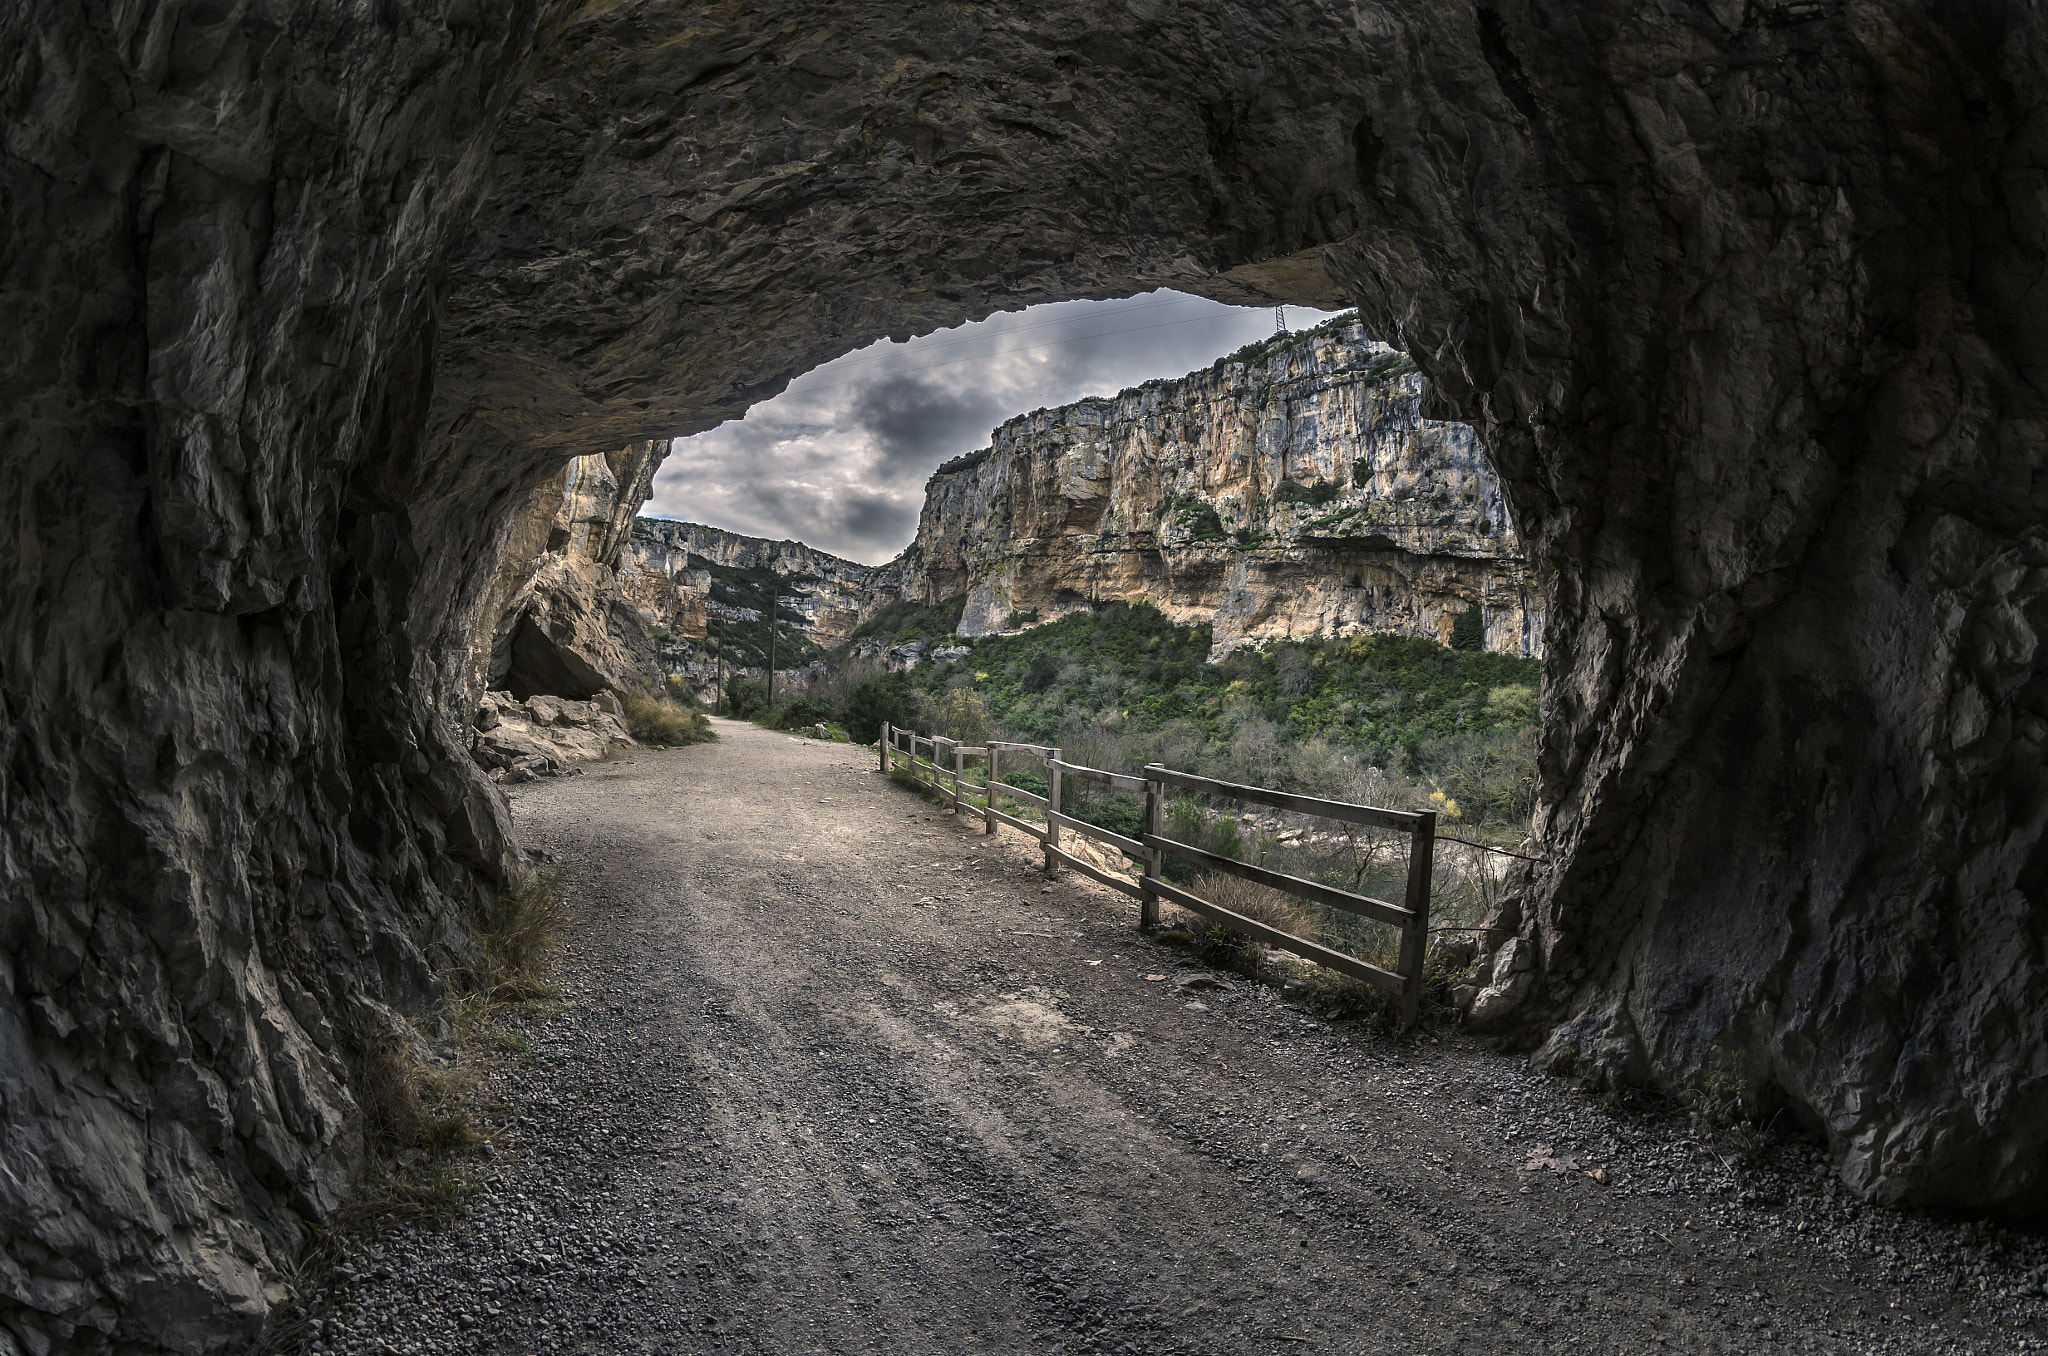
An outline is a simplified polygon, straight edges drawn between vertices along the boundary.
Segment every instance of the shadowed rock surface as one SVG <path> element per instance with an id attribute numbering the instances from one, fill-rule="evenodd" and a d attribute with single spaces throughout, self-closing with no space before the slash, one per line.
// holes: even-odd
<path id="1" fill-rule="evenodd" d="M 228 1350 L 254 1333 L 305 1233 L 345 1191 L 361 1155 L 348 1070 L 400 1015 L 432 1012 L 441 971 L 468 948 L 459 902 L 513 867 L 505 805 L 464 752 L 480 682 L 472 651 L 519 510 L 573 456 L 709 427 L 826 357 L 1008 306 L 1169 286 L 1228 300 L 1359 306 L 1366 329 L 1412 354 L 1445 417 L 1471 420 L 1496 462 L 1547 601 L 1540 851 L 1494 937 L 1518 939 L 1486 1014 L 1562 1067 L 1674 1085 L 1714 1049 L 1828 1140 L 1847 1181 L 1884 1197 L 2028 1216 L 2046 1204 L 2048 732 L 2048 487 L 2043 484 L 2048 138 L 2040 9 L 2004 2 L 1497 3 L 904 5 L 449 3 L 30 3 L 2 17 L 5 223 L 0 562 L 0 1142 L 7 1341 L 28 1350 Z"/>

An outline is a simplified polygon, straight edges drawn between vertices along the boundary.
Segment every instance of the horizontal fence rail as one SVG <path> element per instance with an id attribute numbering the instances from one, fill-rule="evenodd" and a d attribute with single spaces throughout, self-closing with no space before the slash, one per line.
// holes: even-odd
<path id="1" fill-rule="evenodd" d="M 977 747 L 939 735 L 924 736 L 884 724 L 878 743 L 882 772 L 900 771 L 950 798 L 953 811 L 959 814 L 969 793 L 966 760 L 985 759 L 984 833 L 1005 824 L 1039 841 L 1048 873 L 1066 867 L 1140 902 L 1140 927 L 1157 927 L 1161 899 L 1240 933 L 1396 995 L 1404 1028 L 1418 1016 L 1430 903 L 1437 813 L 1383 809 L 1210 779 L 1152 764 L 1138 777 L 1066 762 L 1060 748 L 994 740 Z M 1169 789 L 1406 834 L 1410 842 L 1404 900 L 1397 904 L 1305 879 L 1164 836 L 1165 799 Z M 1390 970 L 1234 912 L 1161 878 L 1166 854 L 1318 904 L 1396 927 L 1401 938 L 1396 969 Z M 1062 784 L 1070 777 L 1142 796 L 1144 830 L 1137 840 L 1080 819 L 1063 810 Z M 1135 881 L 1075 856 L 1062 847 L 1062 833 L 1074 833 L 1141 861 L 1143 874 Z M 1039 771 L 1049 789 L 1042 795 L 1000 780 L 1004 769 Z M 1041 813 L 1043 824 L 997 808 L 1005 797 Z"/>

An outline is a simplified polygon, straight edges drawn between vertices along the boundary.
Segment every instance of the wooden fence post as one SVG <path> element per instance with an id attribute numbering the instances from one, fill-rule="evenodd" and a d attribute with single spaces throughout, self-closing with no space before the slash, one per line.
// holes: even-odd
<path id="1" fill-rule="evenodd" d="M 1163 854 L 1157 846 L 1147 846 L 1141 884 L 1143 892 L 1140 903 L 1140 925 L 1142 929 L 1156 928 L 1159 923 L 1159 896 L 1152 887 L 1161 875 Z M 1153 837 L 1163 837 L 1163 784 L 1147 778 L 1144 802 L 1144 834 Z"/>
<path id="2" fill-rule="evenodd" d="M 984 819 L 985 823 L 985 836 L 994 836 L 997 831 L 995 785 L 998 781 L 999 749 L 995 741 L 991 740 L 986 743 L 987 752 L 986 757 L 987 776 Z"/>
<path id="3" fill-rule="evenodd" d="M 878 742 L 880 753 L 880 771 L 884 774 L 888 773 L 890 759 L 889 752 L 892 733 L 890 724 L 886 721 L 881 724 L 881 736 Z"/>
<path id="4" fill-rule="evenodd" d="M 1401 936 L 1399 969 L 1403 979 L 1401 998 L 1401 1025 L 1404 1030 L 1412 1027 L 1417 1020 L 1423 984 L 1432 878 L 1436 811 L 1422 811 L 1411 837 L 1410 856 L 1405 903 L 1411 917 Z"/>
<path id="5" fill-rule="evenodd" d="M 1061 809 L 1061 772 L 1057 764 L 1062 750 L 1053 749 L 1047 758 L 1048 801 L 1047 834 L 1044 844 L 1044 869 L 1048 875 L 1057 874 L 1059 867 L 1058 859 L 1054 854 L 1060 843 L 1060 827 L 1056 817 Z"/>
<path id="6" fill-rule="evenodd" d="M 952 812 L 957 816 L 961 811 L 963 804 L 962 784 L 964 777 L 964 750 L 961 744 L 956 743 L 953 747 L 954 774 L 952 796 Z"/>

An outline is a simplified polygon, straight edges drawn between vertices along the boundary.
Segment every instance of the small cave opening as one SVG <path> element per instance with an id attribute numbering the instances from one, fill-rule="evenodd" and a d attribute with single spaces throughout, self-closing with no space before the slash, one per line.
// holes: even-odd
<path id="1" fill-rule="evenodd" d="M 571 648 L 555 643 L 529 614 L 521 618 L 513 632 L 507 648 L 507 666 L 501 675 L 493 675 L 492 687 L 509 691 L 522 702 L 538 694 L 588 701 L 609 686 L 602 674 Z"/>

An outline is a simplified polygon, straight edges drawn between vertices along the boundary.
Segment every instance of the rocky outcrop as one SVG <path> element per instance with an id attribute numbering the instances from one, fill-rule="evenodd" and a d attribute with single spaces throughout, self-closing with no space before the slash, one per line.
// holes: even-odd
<path id="1" fill-rule="evenodd" d="M 626 725 L 623 706 L 615 695 L 603 692 L 590 702 L 540 695 L 521 700 L 509 691 L 485 693 L 477 708 L 475 750 L 477 760 L 492 771 L 493 781 L 520 782 L 575 770 L 573 766 L 637 747 Z"/>
<path id="2" fill-rule="evenodd" d="M 650 623 L 664 627 L 680 637 L 703 638 L 710 614 L 757 621 L 760 609 L 737 609 L 717 599 L 711 573 L 691 565 L 691 559 L 729 569 L 770 571 L 787 581 L 779 615 L 824 648 L 836 648 L 849 638 L 862 617 L 874 569 L 791 540 L 770 541 L 688 522 L 641 518 L 634 524 L 619 572 L 620 589 Z"/>
<path id="3" fill-rule="evenodd" d="M 0 1199 L 6 1340 L 29 1351 L 211 1351 L 247 1345 L 303 1240 L 353 1180 L 361 1146 L 348 1081 L 364 1043 L 441 1001 L 439 976 L 467 954 L 463 903 L 516 867 L 505 804 L 468 752 L 482 677 L 473 657 L 513 520 L 572 456 L 712 427 L 815 364 L 859 345 L 1034 302 L 1175 287 L 1231 300 L 1359 307 L 1366 330 L 1404 348 L 1431 382 L 1431 416 L 1471 421 L 1492 456 L 1545 602 L 1538 867 L 1496 922 L 1534 975 L 1498 1029 L 1592 1075 L 1682 1086 L 1716 1054 L 1828 1140 L 1845 1181 L 1886 1198 L 2036 1217 L 2048 1203 L 2048 778 L 2048 487 L 2043 98 L 2048 15 L 2018 0 L 1294 4 L 627 4 L 25 3 L 0 11 L 6 346 L 0 354 L 0 574 Z"/>
<path id="4" fill-rule="evenodd" d="M 1542 615 L 1502 489 L 1469 425 L 1422 418 L 1425 384 L 1404 356 L 1369 339 L 1355 321 L 1331 323 L 1185 377 L 1012 419 L 996 430 L 991 447 L 948 463 L 929 482 L 917 537 L 902 556 L 875 572 L 868 611 L 908 598 L 926 604 L 965 595 L 960 633 L 972 636 L 1110 601 L 1150 602 L 1180 624 L 1211 624 L 1219 655 L 1248 642 L 1376 630 L 1426 635 L 1448 644 L 1457 617 L 1478 608 L 1488 648 L 1529 656 L 1541 653 Z"/>
<path id="5" fill-rule="evenodd" d="M 637 511 L 650 494 L 653 477 L 669 447 L 667 439 L 633 443 L 612 452 L 575 457 L 537 490 L 511 524 L 485 614 L 493 618 L 488 632 L 478 633 L 472 652 L 482 687 L 503 687 L 520 700 L 542 694 L 585 701 L 601 693 L 643 690 L 658 684 L 662 670 L 639 611 L 625 595 L 628 543 L 635 531 Z"/>

